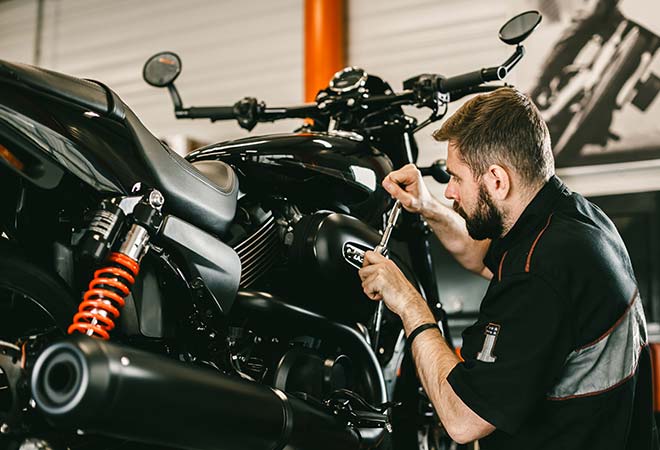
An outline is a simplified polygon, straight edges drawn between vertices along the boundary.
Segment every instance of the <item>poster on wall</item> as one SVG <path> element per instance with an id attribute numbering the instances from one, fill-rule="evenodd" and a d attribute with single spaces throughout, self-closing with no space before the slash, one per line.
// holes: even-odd
<path id="1" fill-rule="evenodd" d="M 564 167 L 656 159 L 660 157 L 660 2 L 655 0 L 524 0 L 528 9 L 538 9 L 543 15 L 544 38 L 536 41 L 530 51 L 538 62 L 534 68 L 534 74 L 523 74 L 525 89 L 539 107 L 550 129 L 557 167 Z"/>

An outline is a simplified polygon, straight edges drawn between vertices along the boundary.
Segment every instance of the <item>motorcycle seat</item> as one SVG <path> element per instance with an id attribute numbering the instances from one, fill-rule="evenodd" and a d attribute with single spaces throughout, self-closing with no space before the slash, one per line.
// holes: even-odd
<path id="1" fill-rule="evenodd" d="M 95 81 L 81 79 L 24 64 L 10 63 L 0 60 L 0 77 L 11 82 L 30 88 L 75 104 L 121 123 L 132 139 L 139 154 L 156 182 L 155 188 L 159 189 L 165 197 L 165 212 L 175 215 L 208 232 L 221 236 L 225 233 L 234 216 L 237 204 L 238 188 L 238 180 L 232 168 L 225 163 L 219 161 L 212 165 L 206 164 L 199 170 L 166 146 L 148 130 L 131 110 L 111 89 Z"/>
<path id="2" fill-rule="evenodd" d="M 238 179 L 232 167 L 222 161 L 214 161 L 214 165 L 194 166 L 153 136 L 129 108 L 125 107 L 125 122 L 139 144 L 146 162 L 165 197 L 166 203 L 175 215 L 206 231 L 220 236 L 224 235 L 234 217 L 237 205 L 238 189 Z"/>

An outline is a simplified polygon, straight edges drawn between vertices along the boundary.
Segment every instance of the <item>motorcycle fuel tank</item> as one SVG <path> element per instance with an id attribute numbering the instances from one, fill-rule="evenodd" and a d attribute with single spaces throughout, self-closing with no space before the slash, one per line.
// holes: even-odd
<path id="1" fill-rule="evenodd" d="M 286 198 L 296 203 L 304 210 L 312 212 L 322 209 L 329 209 L 355 215 L 368 221 L 378 220 L 391 202 L 390 196 L 381 186 L 382 180 L 392 169 L 392 163 L 386 155 L 374 148 L 360 134 L 339 131 L 330 133 L 306 132 L 252 137 L 208 146 L 192 153 L 186 158 L 191 162 L 210 160 L 221 160 L 233 166 L 239 175 L 241 191 L 247 194 L 255 193 Z"/>

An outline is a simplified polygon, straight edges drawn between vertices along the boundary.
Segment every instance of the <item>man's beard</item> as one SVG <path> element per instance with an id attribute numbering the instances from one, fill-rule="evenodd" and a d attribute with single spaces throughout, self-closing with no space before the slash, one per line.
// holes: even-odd
<path id="1" fill-rule="evenodd" d="M 503 218 L 501 213 L 495 206 L 489 194 L 486 190 L 482 183 L 479 186 L 479 194 L 476 209 L 472 216 L 468 216 L 466 212 L 454 201 L 453 208 L 459 215 L 465 219 L 468 232 L 471 237 L 475 240 L 493 239 L 501 236 L 503 231 Z"/>

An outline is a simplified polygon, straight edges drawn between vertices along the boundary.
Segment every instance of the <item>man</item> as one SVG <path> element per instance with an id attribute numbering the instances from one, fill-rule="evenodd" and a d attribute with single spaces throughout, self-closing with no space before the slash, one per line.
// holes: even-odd
<path id="1" fill-rule="evenodd" d="M 476 96 L 459 109 L 433 136 L 440 141 L 448 141 L 447 168 L 452 177 L 444 195 L 454 201 L 453 211 L 432 198 L 413 164 L 391 173 L 382 184 L 408 211 L 422 214 L 443 244 L 464 267 L 491 279 L 476 323 L 463 332 L 462 362 L 447 346 L 426 303 L 392 261 L 368 251 L 360 275 L 365 293 L 372 299 L 384 301 L 387 307 L 402 318 L 420 379 L 444 427 L 455 441 L 463 443 L 479 439 L 482 449 L 658 449 L 657 436 L 652 416 L 651 371 L 643 310 L 627 251 L 612 222 L 595 206 L 569 189 L 556 177 L 547 127 L 530 99 L 510 88 L 501 88 L 487 95 Z"/>

